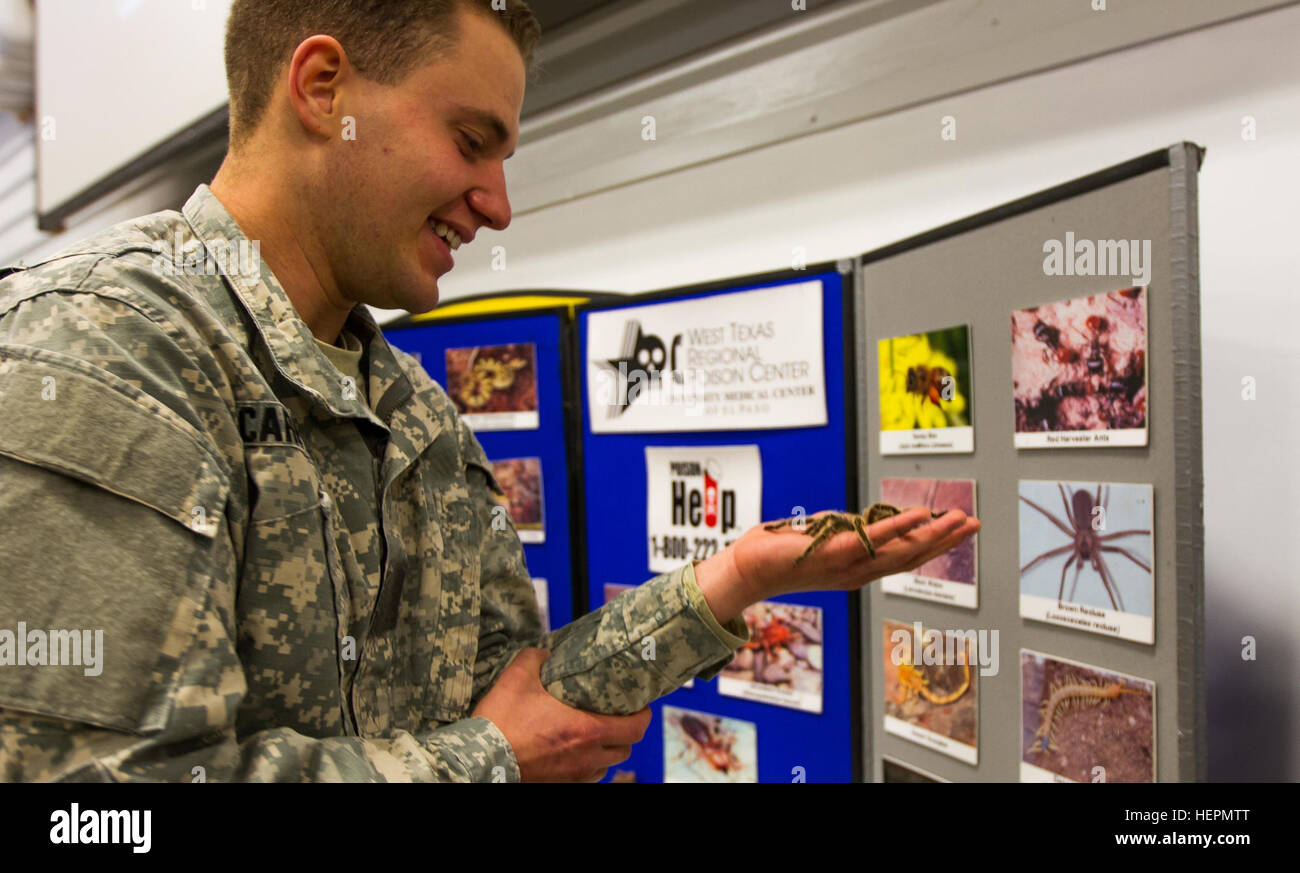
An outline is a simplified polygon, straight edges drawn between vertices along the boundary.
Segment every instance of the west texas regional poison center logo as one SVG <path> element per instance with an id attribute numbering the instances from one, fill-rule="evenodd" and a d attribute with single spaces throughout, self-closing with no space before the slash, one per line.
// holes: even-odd
<path id="1" fill-rule="evenodd" d="M 619 357 L 598 361 L 599 366 L 608 371 L 607 375 L 615 380 L 613 392 L 602 391 L 608 418 L 620 417 L 641 395 L 662 389 L 665 373 L 670 377 L 670 383 L 683 384 L 684 380 L 676 365 L 677 351 L 683 340 L 683 334 L 675 334 L 669 347 L 656 335 L 643 332 L 640 321 L 633 319 L 626 322 Z"/>

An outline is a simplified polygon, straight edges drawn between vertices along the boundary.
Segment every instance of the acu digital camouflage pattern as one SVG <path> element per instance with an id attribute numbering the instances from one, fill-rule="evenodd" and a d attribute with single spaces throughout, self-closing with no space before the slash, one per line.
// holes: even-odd
<path id="1" fill-rule="evenodd" d="M 689 567 L 654 579 L 567 627 L 544 636 L 520 543 L 507 519 L 493 527 L 494 481 L 482 447 L 415 359 L 390 347 L 363 306 L 353 310 L 345 328 L 362 341 L 367 385 L 356 386 L 333 367 L 267 267 L 225 255 L 248 240 L 205 185 L 183 207 L 131 221 L 0 281 L 0 629 L 103 629 L 102 675 L 88 676 L 79 666 L 0 666 L 0 778 L 7 780 L 370 780 L 515 781 L 520 775 L 510 746 L 492 722 L 468 715 L 513 655 L 529 644 L 551 650 L 541 678 L 548 691 L 569 705 L 604 713 L 633 713 L 692 676 L 714 676 L 749 635 L 740 617 L 721 628 L 707 608 Z M 185 258 L 205 254 L 226 268 L 185 272 Z"/>

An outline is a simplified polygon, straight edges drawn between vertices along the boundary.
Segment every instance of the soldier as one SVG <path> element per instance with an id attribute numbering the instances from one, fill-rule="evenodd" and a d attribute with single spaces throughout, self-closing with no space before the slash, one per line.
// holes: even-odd
<path id="1" fill-rule="evenodd" d="M 857 587 L 946 551 L 979 527 L 959 512 L 922 526 L 929 514 L 914 510 L 873 525 L 874 561 L 847 532 L 792 570 L 807 540 L 752 531 L 718 556 L 651 580 L 572 624 L 544 635 L 517 534 L 509 524 L 493 524 L 496 484 L 483 450 L 442 391 L 410 356 L 389 347 L 363 304 L 424 313 L 438 302 L 438 279 L 481 228 L 505 229 L 511 218 L 502 169 L 516 142 L 526 73 L 540 29 L 518 0 L 499 13 L 488 0 L 389 0 L 380 16 L 366 0 L 234 0 L 225 43 L 231 114 L 229 154 L 210 187 L 201 185 L 182 208 L 129 221 L 0 281 L 0 731 L 0 777 L 9 780 L 594 780 L 626 757 L 650 721 L 646 704 L 692 677 L 713 677 L 749 637 L 741 613 L 745 605 L 790 591 Z M 648 637 L 655 638 L 655 660 L 640 657 Z"/>

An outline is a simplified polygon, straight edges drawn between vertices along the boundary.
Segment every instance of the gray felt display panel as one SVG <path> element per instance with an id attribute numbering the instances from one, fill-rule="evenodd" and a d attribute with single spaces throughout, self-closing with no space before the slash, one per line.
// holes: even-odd
<path id="1" fill-rule="evenodd" d="M 870 780 L 881 781 L 883 756 L 954 781 L 1016 781 L 1022 755 L 1021 649 L 1028 649 L 1155 682 L 1155 770 L 1157 782 L 1204 780 L 1206 772 L 1203 646 L 1203 561 L 1199 307 L 1196 188 L 1201 149 L 1185 142 L 863 256 L 856 329 L 861 503 L 880 500 L 882 477 L 960 478 L 977 480 L 979 606 L 974 610 L 883 592 L 877 582 L 863 600 L 864 755 Z M 1068 233 L 1085 240 L 1152 240 L 1147 300 L 1147 446 L 1016 449 L 1012 383 L 1011 312 L 1137 285 L 1126 276 L 1045 275 L 1044 242 Z M 1148 483 L 1153 487 L 1154 645 L 1148 645 L 1024 618 L 1020 616 L 1019 480 Z M 978 764 L 972 765 L 884 730 L 885 620 L 945 630 L 998 630 L 998 673 L 977 679 Z M 974 451 L 968 454 L 880 455 L 877 340 L 965 324 L 970 326 Z"/>

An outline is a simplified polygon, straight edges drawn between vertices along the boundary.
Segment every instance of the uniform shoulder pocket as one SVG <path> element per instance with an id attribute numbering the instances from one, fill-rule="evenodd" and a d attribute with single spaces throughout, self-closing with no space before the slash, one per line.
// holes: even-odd
<path id="1" fill-rule="evenodd" d="M 116 376 L 69 355 L 35 347 L 0 345 L 0 453 L 91 484 L 153 509 L 202 536 L 214 537 L 224 512 L 230 478 L 229 465 L 194 428 L 164 404 Z"/>
<path id="2" fill-rule="evenodd" d="M 123 380 L 68 355 L 37 348 L 0 344 L 0 517 L 6 521 L 0 545 L 0 707 L 144 734 L 161 728 L 176 700 L 171 695 L 186 657 L 200 635 L 198 620 L 216 587 L 230 583 L 230 544 L 221 530 L 229 486 L 227 464 L 205 441 L 201 434 L 158 401 Z M 206 631 L 217 639 L 221 627 Z"/>
<path id="3" fill-rule="evenodd" d="M 497 480 L 493 466 L 486 456 L 481 444 L 463 419 L 458 418 L 457 423 L 460 434 L 460 442 L 462 455 L 466 465 L 467 471 L 477 470 L 485 477 L 488 488 L 497 495 L 504 495 L 504 491 Z"/>

